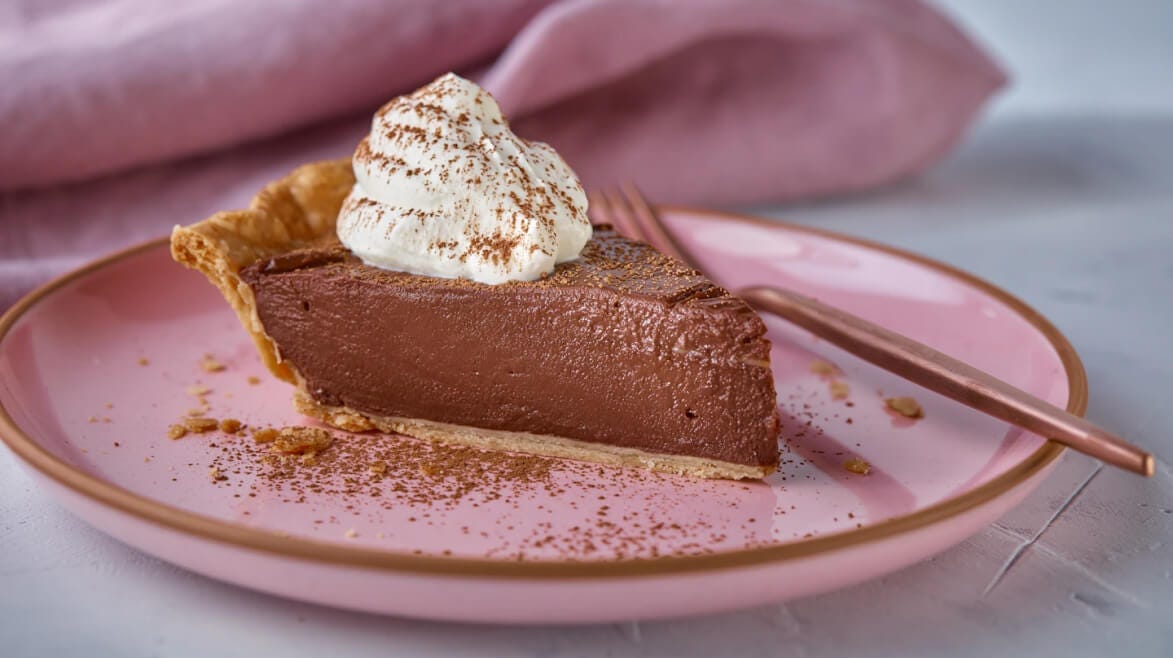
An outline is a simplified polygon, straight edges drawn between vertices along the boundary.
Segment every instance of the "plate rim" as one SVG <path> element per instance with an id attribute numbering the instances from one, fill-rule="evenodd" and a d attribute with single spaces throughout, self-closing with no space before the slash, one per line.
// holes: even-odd
<path id="1" fill-rule="evenodd" d="M 1016 489 L 1063 454 L 1066 448 L 1050 439 L 1013 468 L 978 487 L 916 511 L 871 525 L 773 546 L 756 547 L 703 555 L 587 561 L 567 559 L 557 560 L 510 561 L 446 556 L 423 556 L 294 537 L 217 519 L 171 506 L 85 473 L 52 455 L 16 424 L 0 401 L 0 440 L 28 465 L 83 498 L 163 528 L 239 548 L 313 562 L 414 574 L 533 580 L 659 576 L 768 565 L 851 548 L 906 534 L 963 514 Z M 974 275 L 931 258 L 871 240 L 784 221 L 722 211 L 661 204 L 662 212 L 745 223 L 818 236 L 876 251 L 924 266 L 978 289 L 1004 303 L 1041 333 L 1058 355 L 1068 381 L 1067 411 L 1083 417 L 1088 401 L 1088 380 L 1081 360 L 1071 343 L 1046 317 L 1010 293 Z M 0 317 L 0 345 L 18 321 L 41 301 L 69 283 L 124 260 L 167 245 L 169 237 L 163 236 L 119 250 L 57 277 L 29 292 Z"/>

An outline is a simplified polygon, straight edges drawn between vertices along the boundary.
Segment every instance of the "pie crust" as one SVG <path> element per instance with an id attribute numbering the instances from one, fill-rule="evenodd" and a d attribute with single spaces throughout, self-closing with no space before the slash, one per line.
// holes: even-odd
<path id="1" fill-rule="evenodd" d="M 412 418 L 379 417 L 343 407 L 327 407 L 309 397 L 304 380 L 290 363 L 284 360 L 275 341 L 266 332 L 258 314 L 252 289 L 239 277 L 239 272 L 250 264 L 296 250 L 336 243 L 335 224 L 341 205 L 355 182 L 349 158 L 303 165 L 285 177 L 265 187 L 244 210 L 221 212 L 192 225 L 175 227 L 171 237 L 172 257 L 179 263 L 201 272 L 220 290 L 254 340 L 264 364 L 277 377 L 295 385 L 294 404 L 300 412 L 346 431 L 380 430 L 429 440 L 496 450 L 504 450 L 625 466 L 638 466 L 658 471 L 708 478 L 759 479 L 776 470 L 774 465 L 753 466 L 691 456 L 654 453 L 636 449 L 546 435 L 485 429 Z"/>

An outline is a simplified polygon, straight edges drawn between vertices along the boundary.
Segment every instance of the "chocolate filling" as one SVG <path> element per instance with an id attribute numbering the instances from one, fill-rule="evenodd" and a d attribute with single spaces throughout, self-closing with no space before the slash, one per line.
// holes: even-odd
<path id="1" fill-rule="evenodd" d="M 306 380 L 308 393 L 320 403 L 382 416 L 415 418 L 497 430 L 520 431 L 756 466 L 778 463 L 776 404 L 764 324 L 747 305 L 699 273 L 641 243 L 631 242 L 606 229 L 598 229 L 581 256 L 540 281 L 490 285 L 380 270 L 363 264 L 341 246 L 300 251 L 244 268 L 240 276 L 254 290 L 259 316 L 283 358 Z"/>

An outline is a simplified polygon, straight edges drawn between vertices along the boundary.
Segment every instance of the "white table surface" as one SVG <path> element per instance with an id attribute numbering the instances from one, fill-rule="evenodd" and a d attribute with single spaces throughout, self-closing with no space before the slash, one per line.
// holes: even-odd
<path id="1" fill-rule="evenodd" d="M 583 627 L 531 628 L 440 624 L 361 615 L 276 599 L 193 575 L 124 547 L 71 517 L 35 488 L 6 451 L 0 451 L 0 656 L 370 656 L 815 656 L 1024 655 L 1103 656 L 1173 655 L 1173 469 L 1162 458 L 1151 481 L 1116 472 L 1072 454 L 1024 504 L 969 541 L 933 559 L 871 583 L 808 599 L 704 618 Z M 963 148 L 950 161 L 915 182 L 846 200 L 756 211 L 887 242 L 951 262 L 1010 290 L 1041 310 L 1068 335 L 1084 359 L 1092 382 L 1089 416 L 1165 457 L 1173 456 L 1173 145 L 1173 2 L 950 1 L 948 8 L 998 53 L 1015 75 L 1015 87 L 1003 94 Z"/>

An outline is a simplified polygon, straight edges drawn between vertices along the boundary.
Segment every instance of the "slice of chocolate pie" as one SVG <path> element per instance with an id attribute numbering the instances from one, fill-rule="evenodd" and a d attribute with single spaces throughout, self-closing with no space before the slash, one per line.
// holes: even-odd
<path id="1" fill-rule="evenodd" d="M 557 168 L 539 159 L 554 153 L 543 145 L 477 145 L 475 154 L 439 164 L 464 187 L 495 172 L 500 190 L 464 190 L 464 201 L 444 201 L 440 177 L 401 155 L 388 156 L 372 131 L 353 161 L 338 161 L 307 165 L 262 190 L 248 210 L 221 213 L 173 233 L 172 252 L 177 261 L 204 273 L 230 301 L 273 374 L 295 385 L 294 404 L 303 413 L 349 431 L 379 430 L 433 440 L 708 477 L 761 478 L 776 469 L 778 423 L 765 326 L 749 306 L 685 265 L 603 227 L 582 226 L 577 213 L 559 219 L 578 197 L 541 178 Z M 494 115 L 472 128 L 441 101 L 435 109 L 392 108 L 394 100 L 375 119 L 406 112 L 432 122 L 431 115 L 447 108 L 454 120 L 426 133 L 443 143 L 454 130 L 462 140 L 497 139 L 490 128 Z M 401 196 L 373 193 L 372 171 Z M 456 230 L 441 215 L 475 217 Z M 435 83 L 472 85 L 450 75 Z M 404 143 L 401 154 L 424 147 Z"/>

